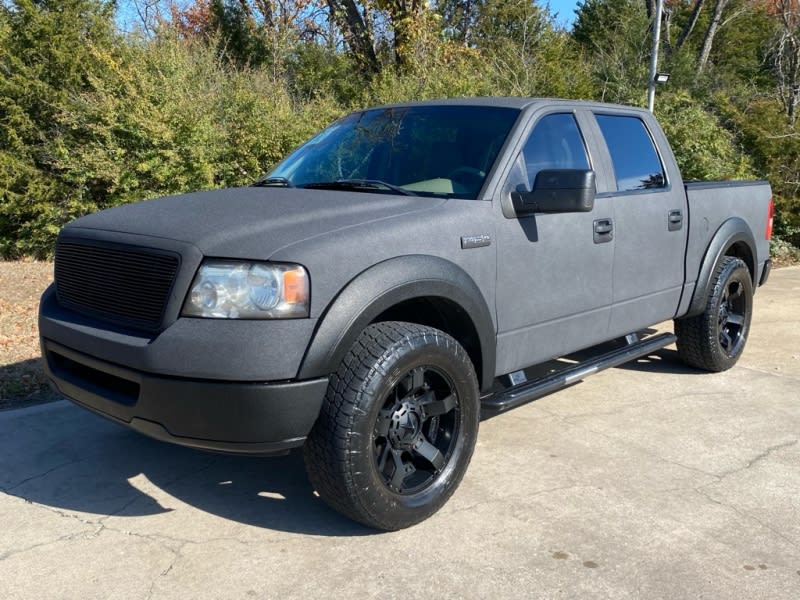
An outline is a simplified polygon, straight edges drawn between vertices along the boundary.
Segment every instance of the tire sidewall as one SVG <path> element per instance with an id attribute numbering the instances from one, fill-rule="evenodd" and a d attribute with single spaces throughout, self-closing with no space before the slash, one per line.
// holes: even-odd
<path id="1" fill-rule="evenodd" d="M 356 489 L 362 490 L 365 508 L 380 521 L 387 517 L 399 528 L 418 522 L 437 511 L 453 493 L 467 469 L 475 444 L 480 416 L 477 382 L 472 365 L 464 350 L 453 340 L 441 337 L 434 341 L 427 335 L 408 337 L 387 350 L 376 362 L 376 366 L 365 380 L 359 393 L 359 405 L 364 417 L 354 420 L 349 459 Z M 402 495 L 389 489 L 378 472 L 374 456 L 374 426 L 387 397 L 404 376 L 415 367 L 429 367 L 438 371 L 448 379 L 457 395 L 460 411 L 456 444 L 444 469 L 431 485 L 413 494 Z"/>
<path id="2" fill-rule="evenodd" d="M 712 346 L 715 361 L 724 369 L 732 367 L 738 360 L 742 353 L 749 335 L 753 304 L 753 288 L 750 273 L 747 267 L 739 258 L 728 262 L 721 271 L 716 281 L 713 293 L 713 301 L 709 307 L 707 317 L 710 331 L 709 335 L 713 337 L 714 342 Z M 746 307 L 744 313 L 745 320 L 741 332 L 742 340 L 735 354 L 730 357 L 720 343 L 720 329 L 718 317 L 720 307 L 725 290 L 732 281 L 739 281 L 744 287 L 744 291 Z"/>

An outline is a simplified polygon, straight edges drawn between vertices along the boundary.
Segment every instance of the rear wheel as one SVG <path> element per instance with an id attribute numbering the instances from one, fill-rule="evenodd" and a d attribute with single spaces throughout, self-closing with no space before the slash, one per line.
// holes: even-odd
<path id="1" fill-rule="evenodd" d="M 418 523 L 437 511 L 456 489 L 466 470 L 474 448 L 479 423 L 479 394 L 473 366 L 464 349 L 451 336 L 432 328 L 403 322 L 385 322 L 369 326 L 360 336 L 331 379 L 323 408 L 305 446 L 305 459 L 310 480 L 321 497 L 336 510 L 357 521 L 378 529 L 397 530 Z"/>
<path id="2" fill-rule="evenodd" d="M 744 262 L 738 258 L 725 256 L 716 269 L 712 281 L 712 285 L 704 312 L 697 316 L 675 320 L 675 330 L 679 355 L 688 364 L 697 368 L 717 372 L 729 369 L 737 362 L 743 351 L 749 330 L 752 313 L 752 302 L 753 288 L 749 270 Z"/>

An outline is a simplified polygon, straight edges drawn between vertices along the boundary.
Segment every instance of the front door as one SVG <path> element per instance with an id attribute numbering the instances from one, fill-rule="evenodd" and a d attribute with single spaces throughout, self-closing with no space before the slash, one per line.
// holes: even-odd
<path id="1" fill-rule="evenodd" d="M 612 264 L 615 240 L 604 224 L 612 220 L 612 198 L 598 198 L 591 213 L 538 214 L 521 217 L 500 214 L 502 205 L 507 205 L 512 191 L 530 190 L 537 173 L 543 169 L 587 169 L 593 167 L 575 112 L 546 113 L 533 118 L 530 131 L 500 192 L 502 196 L 497 204 L 497 279 L 496 302 L 498 330 L 496 375 L 508 373 L 606 340 L 612 300 Z"/>

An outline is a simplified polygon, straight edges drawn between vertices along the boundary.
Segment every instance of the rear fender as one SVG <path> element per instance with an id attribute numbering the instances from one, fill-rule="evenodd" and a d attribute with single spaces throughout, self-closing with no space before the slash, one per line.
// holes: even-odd
<path id="1" fill-rule="evenodd" d="M 705 309 L 710 290 L 711 280 L 716 267 L 729 250 L 735 245 L 739 248 L 744 248 L 744 252 L 737 252 L 733 254 L 743 259 L 751 273 L 751 278 L 754 278 L 756 273 L 755 254 L 756 242 L 751 230 L 747 223 L 739 217 L 732 217 L 723 223 L 715 233 L 705 253 L 700 269 L 689 308 L 685 316 L 689 317 L 701 314 Z"/>

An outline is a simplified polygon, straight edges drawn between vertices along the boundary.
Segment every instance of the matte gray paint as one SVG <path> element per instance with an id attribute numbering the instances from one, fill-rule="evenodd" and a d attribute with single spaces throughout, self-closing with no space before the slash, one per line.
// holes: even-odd
<path id="1" fill-rule="evenodd" d="M 707 290 L 708 279 L 719 258 L 719 253 L 725 251 L 734 241 L 733 236 L 745 234 L 744 242 L 751 245 L 754 261 L 755 283 L 759 282 L 764 262 L 769 256 L 769 241 L 764 238 L 767 222 L 767 207 L 771 194 L 769 183 L 762 182 L 715 182 L 689 183 L 685 186 L 688 199 L 689 234 L 685 256 L 687 286 L 677 315 L 695 314 L 702 307 Z M 708 273 L 707 277 L 701 278 L 701 269 Z"/>
<path id="2" fill-rule="evenodd" d="M 411 255 L 390 259 L 371 267 L 348 284 L 336 298 L 321 319 L 299 373 L 300 378 L 318 377 L 334 372 L 362 330 L 384 311 L 406 300 L 425 297 L 442 298 L 453 302 L 466 312 L 476 329 L 481 349 L 483 379 L 480 386 L 484 389 L 490 387 L 494 377 L 495 332 L 491 314 L 481 291 L 471 277 L 462 269 L 453 263 L 440 258 L 421 255 Z"/>
<path id="3" fill-rule="evenodd" d="M 206 257 L 266 260 L 284 247 L 353 226 L 380 221 L 401 214 L 428 210 L 445 202 L 436 198 L 369 194 L 335 191 L 266 187 L 243 187 L 194 193 L 157 199 L 117 207 L 83 217 L 64 228 L 66 236 L 76 227 L 180 241 L 194 245 Z"/>
<path id="4" fill-rule="evenodd" d="M 592 139 L 596 154 L 603 157 L 604 164 L 612 165 L 611 156 L 594 114 L 636 116 L 644 123 L 650 134 L 666 176 L 666 186 L 662 188 L 620 192 L 616 190 L 613 166 L 608 170 L 610 191 L 606 195 L 612 201 L 615 239 L 615 249 L 612 279 L 613 293 L 613 306 L 610 317 L 608 335 L 612 337 L 624 335 L 675 315 L 681 295 L 684 282 L 684 252 L 688 227 L 685 223 L 678 231 L 670 231 L 668 216 L 671 210 L 686 211 L 686 199 L 683 189 L 681 176 L 664 134 L 648 111 L 637 111 L 601 106 L 590 112 L 596 134 Z"/>
<path id="5" fill-rule="evenodd" d="M 470 277 L 481 291 L 487 306 L 494 307 L 496 245 L 466 250 L 461 247 L 461 236 L 485 234 L 495 237 L 491 203 L 479 201 L 454 199 L 443 202 L 434 201 L 435 205 L 423 213 L 400 214 L 383 220 L 379 223 L 366 223 L 289 245 L 271 256 L 274 261 L 299 262 L 307 267 L 311 276 L 312 317 L 319 317 L 346 285 L 372 266 L 394 258 L 410 255 L 425 255 L 435 257 L 456 265 Z M 384 283 L 386 290 L 404 282 L 387 275 Z M 365 194 L 378 204 L 383 197 L 373 194 Z M 495 316 L 491 310 L 493 326 Z"/>
<path id="6" fill-rule="evenodd" d="M 742 242 L 750 249 L 754 248 L 755 244 L 752 233 L 746 223 L 738 218 L 730 218 L 715 233 L 707 250 L 697 278 L 696 292 L 693 296 L 687 312 L 687 317 L 702 313 L 706 306 L 708 295 L 710 291 L 709 285 L 715 269 L 728 249 L 738 242 Z M 752 274 L 757 272 L 755 257 L 744 258 Z M 754 290 L 758 286 L 754 285 Z"/>
<path id="7" fill-rule="evenodd" d="M 278 320 L 232 320 L 181 318 L 159 334 L 153 336 L 122 330 L 62 308 L 55 299 L 54 286 L 50 286 L 41 298 L 39 328 L 42 337 L 96 358 L 147 373 L 202 379 L 232 381 L 276 381 L 294 378 L 314 329 L 316 319 Z"/>
<path id="8" fill-rule="evenodd" d="M 607 339 L 617 329 L 626 331 L 674 316 L 673 264 L 668 283 L 658 281 L 662 257 L 656 249 L 645 255 L 656 264 L 640 266 L 654 277 L 642 290 L 622 275 L 626 272 L 638 281 L 644 235 L 632 238 L 619 258 L 628 264 L 614 277 L 615 252 L 628 241 L 626 233 L 641 217 L 630 214 L 650 193 L 615 199 L 610 159 L 591 110 L 640 115 L 652 132 L 667 170 L 672 195 L 681 193 L 680 176 L 667 143 L 653 117 L 644 110 L 569 101 L 503 98 L 450 100 L 443 104 L 491 104 L 518 107 L 522 112 L 488 177 L 479 201 L 452 200 L 332 191 L 273 188 L 242 188 L 190 194 L 124 206 L 85 217 L 66 227 L 62 235 L 88 236 L 156 247 L 180 246 L 184 264 L 168 311 L 175 319 L 201 256 L 298 262 L 309 270 L 311 281 L 311 319 L 267 322 L 178 319 L 153 339 L 142 339 L 75 316 L 59 315 L 51 302 L 43 303 L 43 333 L 81 351 L 137 368 L 190 377 L 253 380 L 295 377 L 319 316 L 336 314 L 331 304 L 347 285 L 377 264 L 408 255 L 426 255 L 455 266 L 478 288 L 489 317 L 474 317 L 484 345 L 488 330 L 497 331 L 497 375 Z M 542 114 L 573 111 L 584 136 L 600 194 L 592 213 L 536 216 L 516 220 L 504 185 L 531 126 Z M 765 225 L 766 203 L 752 186 L 718 186 L 693 189 L 691 185 L 683 232 L 688 231 L 684 296 L 678 315 L 688 303 L 711 234 L 732 214 L 738 214 L 757 234 Z M 338 357 L 359 318 L 349 314 L 352 327 L 340 335 L 329 334 L 342 319 L 319 324 L 320 346 L 309 349 L 306 365 Z M 418 274 L 400 269 L 371 282 L 372 298 L 388 297 L 390 289 L 411 289 L 426 294 Z M 613 243 L 593 244 L 592 226 L 597 217 L 621 221 Z M 462 250 L 461 237 L 487 234 L 497 242 L 488 247 Z M 768 244 L 759 240 L 754 250 L 759 270 L 767 256 Z M 624 304 L 614 311 L 621 316 L 610 329 L 613 302 Z M 666 224 L 666 212 L 656 225 Z"/>

